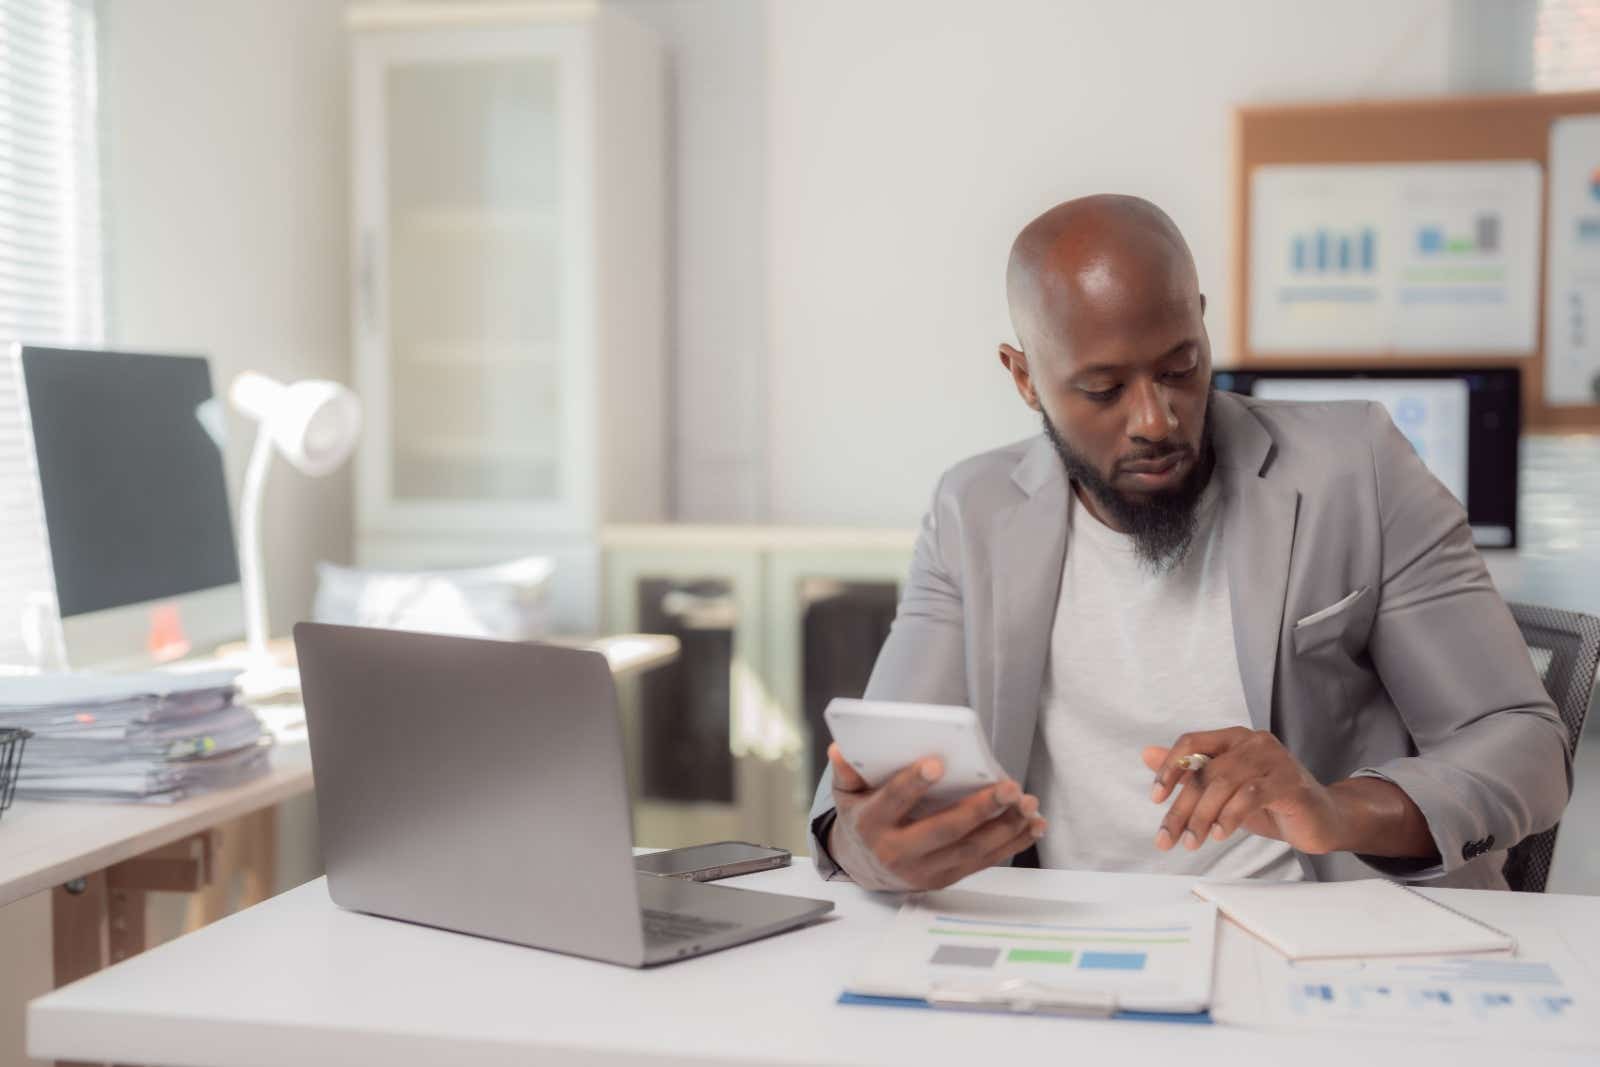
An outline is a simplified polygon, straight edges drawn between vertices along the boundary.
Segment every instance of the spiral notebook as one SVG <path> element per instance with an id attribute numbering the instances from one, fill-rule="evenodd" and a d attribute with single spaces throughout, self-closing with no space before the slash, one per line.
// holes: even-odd
<path id="1" fill-rule="evenodd" d="M 1216 904 L 1220 913 L 1293 960 L 1515 952 L 1516 940 L 1507 934 L 1396 882 L 1373 879 L 1342 882 L 1298 882 L 1286 883 L 1234 882 L 1200 883 L 1194 894 Z"/>

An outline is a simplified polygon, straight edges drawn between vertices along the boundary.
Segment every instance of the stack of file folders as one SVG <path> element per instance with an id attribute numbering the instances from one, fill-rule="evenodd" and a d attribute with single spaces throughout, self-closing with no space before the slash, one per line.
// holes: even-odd
<path id="1" fill-rule="evenodd" d="M 34 732 L 20 766 L 16 796 L 32 799 L 68 799 L 170 802 L 204 790 L 234 785 L 267 772 L 269 740 L 252 709 L 236 703 L 235 670 L 184 674 L 157 672 L 118 675 L 64 674 L 0 678 L 0 726 L 22 727 Z"/>

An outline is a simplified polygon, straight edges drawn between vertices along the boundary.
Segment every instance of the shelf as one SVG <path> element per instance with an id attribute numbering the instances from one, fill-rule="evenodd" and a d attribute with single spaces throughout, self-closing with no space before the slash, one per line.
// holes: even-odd
<path id="1" fill-rule="evenodd" d="M 397 440 L 395 446 L 396 452 L 403 457 L 431 460 L 462 460 L 496 462 L 504 461 L 546 463 L 558 461 L 560 448 L 553 444 L 503 442 L 463 436 L 459 437 L 438 435 L 414 440 Z"/>
<path id="2" fill-rule="evenodd" d="M 556 208 L 528 209 L 498 209 L 475 206 L 440 207 L 416 208 L 396 212 L 398 228 L 404 231 L 432 236 L 465 237 L 499 236 L 508 233 L 547 234 L 559 228 L 562 213 Z"/>
<path id="3" fill-rule="evenodd" d="M 531 342 L 524 344 L 476 344 L 469 342 L 396 342 L 396 363 L 420 367 L 457 369 L 474 367 L 497 368 L 558 368 L 561 361 L 561 348 L 559 342 Z"/>

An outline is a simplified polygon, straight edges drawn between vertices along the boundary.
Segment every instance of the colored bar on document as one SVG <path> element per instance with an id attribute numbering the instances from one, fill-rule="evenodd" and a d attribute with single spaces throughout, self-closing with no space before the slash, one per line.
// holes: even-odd
<path id="1" fill-rule="evenodd" d="M 1083 952 L 1079 965 L 1081 969 L 1128 970 L 1142 970 L 1145 966 L 1147 954 L 1142 952 L 1132 953 L 1104 952 Z"/>

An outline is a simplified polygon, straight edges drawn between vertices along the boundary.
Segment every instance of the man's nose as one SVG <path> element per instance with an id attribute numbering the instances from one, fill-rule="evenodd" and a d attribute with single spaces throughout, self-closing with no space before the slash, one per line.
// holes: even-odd
<path id="1" fill-rule="evenodd" d="M 1127 432 L 1130 438 L 1152 442 L 1162 442 L 1175 433 L 1178 427 L 1178 420 L 1175 412 L 1160 388 L 1152 381 L 1144 381 L 1133 386 L 1133 403 Z"/>

